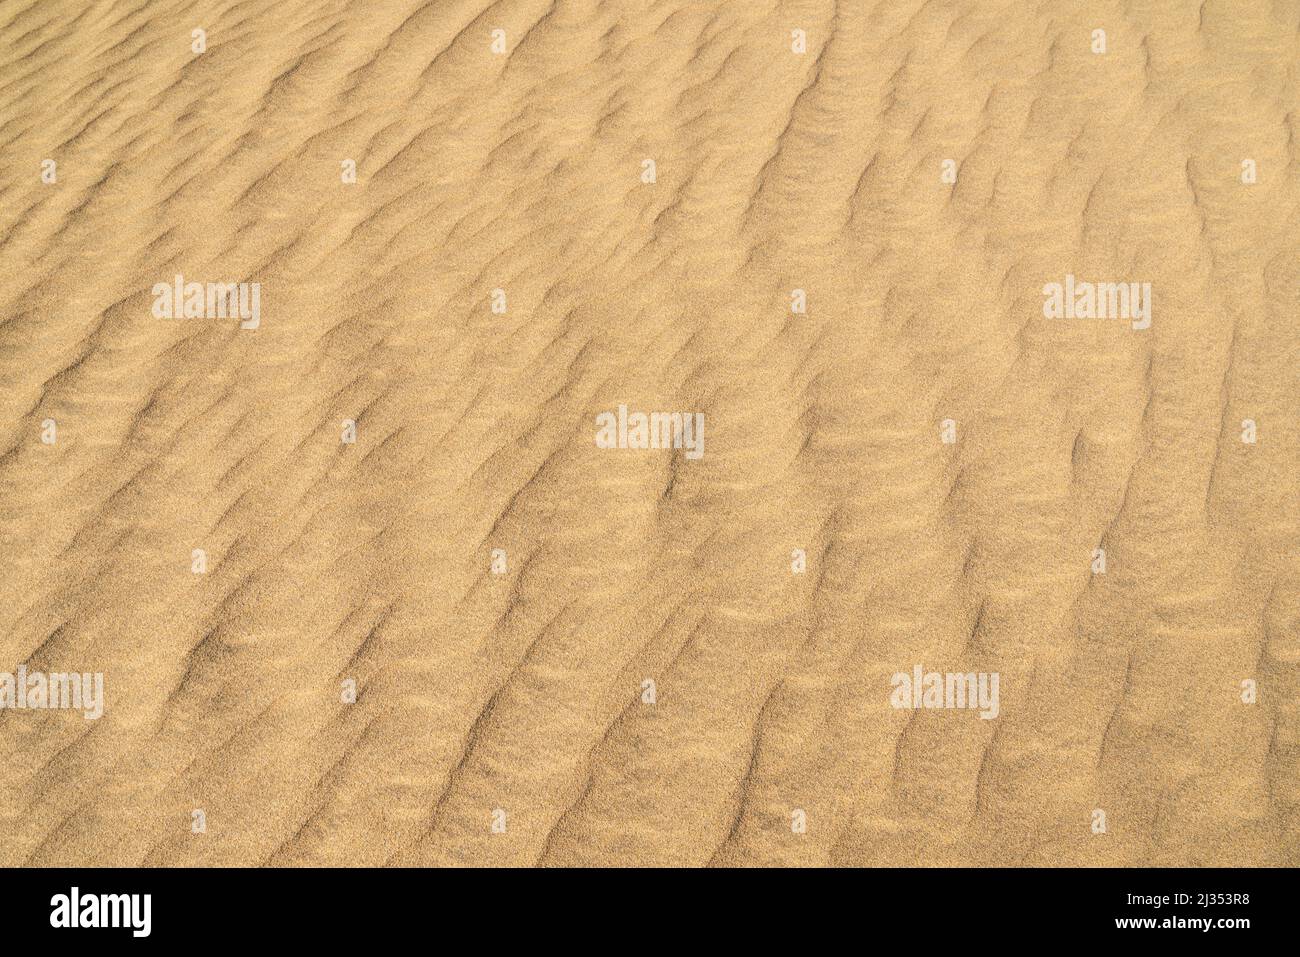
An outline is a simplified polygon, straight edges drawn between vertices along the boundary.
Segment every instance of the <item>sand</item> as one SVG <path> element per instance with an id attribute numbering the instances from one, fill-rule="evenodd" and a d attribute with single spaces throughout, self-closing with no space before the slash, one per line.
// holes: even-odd
<path id="1" fill-rule="evenodd" d="M 16 677 L 0 719 L 0 863 L 7 865 L 1300 865 L 1300 3 L 671 0 L 294 0 L 231 2 L 4 0 L 0 9 L 0 670 Z M 998 682 L 996 714 L 900 689 L 916 672 Z M 40 707 L 31 674 L 103 675 L 102 710 Z M 667 431 L 640 449 L 636 413 L 683 413 Z M 207 283 L 244 283 L 246 314 L 231 313 Z M 1069 284 L 1072 318 L 1051 314 L 1051 284 Z M 1082 283 L 1117 285 L 1088 314 Z"/>

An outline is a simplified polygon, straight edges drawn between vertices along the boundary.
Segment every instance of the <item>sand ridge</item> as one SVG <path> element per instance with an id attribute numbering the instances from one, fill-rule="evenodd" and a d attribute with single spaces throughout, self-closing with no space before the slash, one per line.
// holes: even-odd
<path id="1" fill-rule="evenodd" d="M 1300 391 L 1300 3 L 957 3 L 434 0 L 139 3 L 3 0 L 0 20 L 0 671 L 103 673 L 104 714 L 0 707 L 0 862 L 13 864 L 1295 865 L 1300 862 Z M 1044 285 L 1080 281 L 1151 283 L 1151 324 L 1044 316 Z M 891 678 L 914 669 L 999 675 L 999 712 L 890 706 Z M 619 409 L 704 414 L 704 451 L 598 447 L 598 415 Z M 156 284 L 258 283 L 258 328 L 231 318 L 158 319 Z"/>

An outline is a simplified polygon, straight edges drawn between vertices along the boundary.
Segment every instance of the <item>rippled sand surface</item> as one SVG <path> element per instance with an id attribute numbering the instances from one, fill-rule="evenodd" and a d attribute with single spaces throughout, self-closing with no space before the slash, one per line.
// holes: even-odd
<path id="1" fill-rule="evenodd" d="M 1300 3 L 585 0 L 1 1 L 0 52 L 0 671 L 103 673 L 103 711 L 0 709 L 0 864 L 1300 865 Z M 618 409 L 704 414 L 703 450 L 599 448 L 596 417 Z M 1150 284 L 1151 323 L 1045 317 L 1044 286 L 1077 281 Z M 259 285 L 258 328 L 227 318 L 158 319 L 156 287 L 176 278 Z M 999 712 L 892 706 L 893 675 L 914 670 L 999 676 Z"/>

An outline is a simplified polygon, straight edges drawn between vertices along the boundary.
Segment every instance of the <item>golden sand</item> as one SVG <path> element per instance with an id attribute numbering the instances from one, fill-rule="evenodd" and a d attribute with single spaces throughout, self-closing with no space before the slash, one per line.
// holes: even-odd
<path id="1" fill-rule="evenodd" d="M 103 674 L 103 715 L 10 704 L 0 711 L 0 863 L 11 865 L 421 864 L 1300 865 L 1300 3 L 671 0 L 249 0 L 3 0 L 0 20 L 0 672 Z M 1046 317 L 1044 286 L 1082 282 L 1150 284 L 1150 320 Z M 703 448 L 600 448 L 598 415 L 635 411 L 704 415 Z M 895 707 L 896 678 L 921 673 L 998 675 L 999 709 Z M 257 328 L 237 317 L 160 318 L 160 290 L 184 282 L 258 284 Z"/>

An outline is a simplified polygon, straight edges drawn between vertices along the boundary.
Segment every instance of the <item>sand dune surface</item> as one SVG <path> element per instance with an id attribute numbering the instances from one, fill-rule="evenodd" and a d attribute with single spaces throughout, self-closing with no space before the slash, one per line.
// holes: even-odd
<path id="1" fill-rule="evenodd" d="M 9 865 L 1300 865 L 1300 3 L 761 0 L 194 0 L 0 1 L 0 862 Z"/>

